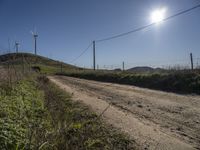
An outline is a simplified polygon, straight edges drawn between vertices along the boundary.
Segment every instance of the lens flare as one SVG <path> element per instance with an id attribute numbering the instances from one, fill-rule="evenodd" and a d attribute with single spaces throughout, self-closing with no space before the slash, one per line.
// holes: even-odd
<path id="1" fill-rule="evenodd" d="M 154 23 L 158 23 L 162 22 L 165 18 L 166 10 L 167 9 L 164 8 L 156 10 L 151 13 L 151 22 Z"/>

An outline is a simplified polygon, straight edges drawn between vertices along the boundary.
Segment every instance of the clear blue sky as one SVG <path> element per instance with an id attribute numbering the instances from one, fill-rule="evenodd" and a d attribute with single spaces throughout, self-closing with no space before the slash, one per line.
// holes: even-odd
<path id="1" fill-rule="evenodd" d="M 150 13 L 154 10 L 161 7 L 166 7 L 168 16 L 198 4 L 200 0 L 0 0 L 0 49 L 4 51 L 8 49 L 8 38 L 10 38 L 11 44 L 11 49 L 13 50 L 15 39 L 21 43 L 20 51 L 33 52 L 33 40 L 29 31 L 36 27 L 39 35 L 38 42 L 38 54 L 50 57 L 54 59 L 60 60 L 68 63 L 80 54 L 88 45 L 92 40 L 104 38 L 142 26 L 150 23 Z M 200 58 L 200 7 L 198 9 L 142 31 L 119 38 L 96 44 L 97 62 L 102 68 L 105 65 L 111 67 L 117 67 L 121 66 L 122 61 L 125 61 L 126 67 L 141 65 L 145 65 L 158 66 L 172 64 L 189 64 L 189 53 L 192 52 L 195 58 L 195 65 L 199 56 Z M 86 53 L 75 62 L 73 64 L 81 66 L 92 67 L 92 47 Z"/>

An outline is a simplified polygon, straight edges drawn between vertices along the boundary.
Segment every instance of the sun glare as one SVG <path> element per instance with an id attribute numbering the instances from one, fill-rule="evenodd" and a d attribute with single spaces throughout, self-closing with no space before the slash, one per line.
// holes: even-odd
<path id="1" fill-rule="evenodd" d="M 154 23 L 159 23 L 163 21 L 165 17 L 166 10 L 167 9 L 164 8 L 156 10 L 151 13 L 151 22 Z"/>

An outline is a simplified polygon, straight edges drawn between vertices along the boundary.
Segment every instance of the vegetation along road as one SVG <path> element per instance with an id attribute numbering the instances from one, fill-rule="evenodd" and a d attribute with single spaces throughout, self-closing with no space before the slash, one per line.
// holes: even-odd
<path id="1" fill-rule="evenodd" d="M 189 149 L 199 149 L 200 145 L 200 96 L 190 95 L 181 95 L 170 93 L 140 88 L 132 86 L 86 80 L 62 76 L 50 76 L 49 79 L 68 92 L 72 94 L 74 100 L 81 101 L 91 107 L 96 112 L 101 115 L 105 121 L 127 133 L 144 149 L 182 149 L 180 150 Z"/>

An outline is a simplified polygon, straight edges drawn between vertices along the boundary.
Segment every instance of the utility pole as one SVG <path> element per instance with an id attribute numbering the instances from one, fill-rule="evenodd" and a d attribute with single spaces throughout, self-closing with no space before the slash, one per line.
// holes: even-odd
<path id="1" fill-rule="evenodd" d="M 124 62 L 123 60 L 122 67 L 123 72 L 125 70 L 124 67 L 125 69 Z"/>
<path id="2" fill-rule="evenodd" d="M 8 38 L 8 42 L 9 54 L 11 49 L 10 46 L 10 38 Z"/>
<path id="3" fill-rule="evenodd" d="M 22 54 L 22 63 L 23 73 L 25 73 L 25 69 L 24 58 L 24 54 Z"/>
<path id="4" fill-rule="evenodd" d="M 18 51 L 19 43 L 17 42 L 15 42 L 16 53 L 18 53 Z"/>
<path id="5" fill-rule="evenodd" d="M 93 69 L 96 70 L 96 66 L 95 53 L 95 41 L 93 41 Z"/>
<path id="6" fill-rule="evenodd" d="M 191 70 L 193 70 L 193 56 L 191 52 L 190 54 L 191 66 Z"/>

